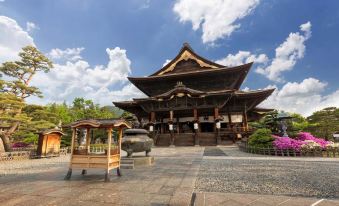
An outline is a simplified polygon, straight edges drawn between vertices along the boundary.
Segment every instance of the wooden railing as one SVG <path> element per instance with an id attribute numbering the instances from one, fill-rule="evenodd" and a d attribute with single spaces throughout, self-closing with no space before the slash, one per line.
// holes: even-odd
<path id="1" fill-rule="evenodd" d="M 273 147 L 265 147 L 267 148 L 259 147 L 254 147 L 250 146 L 246 143 L 242 143 L 238 144 L 238 146 L 241 151 L 249 153 L 265 155 L 278 156 L 292 156 L 317 157 L 339 157 L 339 148 L 324 149 L 316 148 L 315 148 L 311 150 L 302 150 L 298 151 L 290 149 L 277 149 Z"/>
<path id="2" fill-rule="evenodd" d="M 97 154 L 106 154 L 108 146 L 106 145 L 102 145 L 98 146 L 94 145 L 90 145 L 88 150 L 86 147 L 87 146 L 78 146 L 73 149 L 74 154 L 79 155 Z M 111 145 L 111 154 L 117 154 L 121 151 L 119 151 L 119 146 L 114 144 L 115 145 Z"/>

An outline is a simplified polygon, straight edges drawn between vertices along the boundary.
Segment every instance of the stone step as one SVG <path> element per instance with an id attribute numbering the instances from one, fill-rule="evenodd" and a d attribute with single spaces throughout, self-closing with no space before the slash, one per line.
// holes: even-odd
<path id="1" fill-rule="evenodd" d="M 134 161 L 133 159 L 123 158 L 122 157 L 120 167 L 123 169 L 134 169 Z"/>
<path id="2" fill-rule="evenodd" d="M 120 168 L 123 169 L 134 169 L 134 164 L 120 164 Z"/>

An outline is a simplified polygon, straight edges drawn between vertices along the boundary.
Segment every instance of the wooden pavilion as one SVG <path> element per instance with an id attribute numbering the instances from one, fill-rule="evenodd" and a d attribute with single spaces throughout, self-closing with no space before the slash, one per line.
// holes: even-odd
<path id="1" fill-rule="evenodd" d="M 155 144 L 159 146 L 190 145 L 208 145 L 227 144 L 248 136 L 252 131 L 247 122 L 261 118 L 267 112 L 272 110 L 260 108 L 256 106 L 266 99 L 275 89 L 271 89 L 248 91 L 243 91 L 239 90 L 251 67 L 252 63 L 242 65 L 233 67 L 229 67 L 215 63 L 204 58 L 195 53 L 189 45 L 185 43 L 176 57 L 161 69 L 147 77 L 129 77 L 128 79 L 148 97 L 142 98 L 134 98 L 133 101 L 113 102 L 115 106 L 132 113 L 136 115 L 140 121 L 145 123 L 153 134 L 155 140 Z"/>
<path id="2" fill-rule="evenodd" d="M 82 174 L 86 174 L 88 169 L 94 168 L 105 169 L 105 181 L 110 181 L 110 170 L 117 168 L 117 175 L 120 176 L 121 143 L 122 135 L 124 128 L 130 128 L 129 124 L 125 121 L 120 119 L 92 119 L 90 120 L 83 120 L 77 121 L 71 124 L 72 131 L 71 152 L 71 158 L 68 172 L 64 180 L 70 180 L 72 173 L 72 169 L 82 169 Z M 104 149 L 100 151 L 91 149 L 90 143 L 91 139 L 92 129 L 105 129 L 107 132 L 107 145 Z M 86 130 L 86 136 L 85 145 L 79 144 L 78 134 L 78 130 Z M 112 143 L 112 134 L 113 130 L 117 130 L 117 141 L 114 143 Z"/>

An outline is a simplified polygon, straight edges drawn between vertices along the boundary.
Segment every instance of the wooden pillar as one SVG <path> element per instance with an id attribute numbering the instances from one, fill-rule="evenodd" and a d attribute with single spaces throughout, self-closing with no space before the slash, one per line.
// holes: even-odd
<path id="1" fill-rule="evenodd" d="M 215 124 L 214 127 L 216 131 L 216 139 L 217 145 L 221 144 L 220 130 L 221 129 L 216 127 L 217 122 L 221 121 L 219 119 L 219 109 L 220 108 L 216 107 L 214 109 L 214 118 L 215 122 L 214 120 Z"/>
<path id="2" fill-rule="evenodd" d="M 229 122 L 231 133 L 232 141 L 235 142 L 235 134 L 232 122 L 231 115 L 228 111 L 228 114 Z"/>
<path id="3" fill-rule="evenodd" d="M 194 130 L 194 134 L 195 146 L 199 146 L 200 145 L 199 140 L 199 127 L 200 129 L 199 124 L 197 130 L 195 127 Z M 194 119 L 193 124 L 198 124 L 198 113 L 196 108 L 193 109 L 193 113 Z M 194 128 L 194 125 L 193 126 Z"/>
<path id="4" fill-rule="evenodd" d="M 86 144 L 87 154 L 91 153 L 90 152 L 90 128 L 86 128 Z"/>
<path id="5" fill-rule="evenodd" d="M 248 124 L 247 113 L 245 110 L 243 114 L 243 120 L 246 133 L 247 131 L 248 133 Z"/>
<path id="6" fill-rule="evenodd" d="M 90 128 L 86 128 L 86 154 L 89 155 L 90 153 Z M 87 170 L 85 169 L 82 170 L 82 175 L 83 175 L 87 174 Z"/>
<path id="7" fill-rule="evenodd" d="M 150 117 L 149 122 L 151 123 L 155 123 L 155 112 L 153 111 L 150 113 Z"/>
<path id="8" fill-rule="evenodd" d="M 174 147 L 175 146 L 174 143 L 174 134 L 173 130 L 169 130 L 170 134 L 170 147 Z M 172 124 L 172 126 L 174 122 L 173 121 L 173 111 L 169 111 L 169 117 L 170 115 L 169 124 Z"/>
<path id="9" fill-rule="evenodd" d="M 112 132 L 112 128 L 110 128 L 106 131 L 108 132 L 108 137 L 107 135 L 108 140 L 107 155 L 107 165 L 105 177 L 105 181 L 108 182 L 110 181 L 110 167 L 109 163 L 110 165 L 111 148 Z"/>
<path id="10" fill-rule="evenodd" d="M 76 134 L 76 128 L 73 128 L 72 131 L 71 147 L 71 158 L 69 166 L 69 169 L 64 179 L 67 180 L 69 180 L 71 178 L 72 172 L 72 158 L 74 151 L 75 144 Z"/>
<path id="11" fill-rule="evenodd" d="M 119 129 L 118 141 L 119 151 L 119 159 L 121 159 L 121 146 L 123 134 L 123 130 L 120 126 Z M 119 160 L 119 165 L 117 169 L 117 175 L 120 176 L 121 176 L 120 166 L 121 162 Z"/>
<path id="12" fill-rule="evenodd" d="M 170 115 L 170 119 L 169 117 L 170 121 L 174 122 L 173 121 L 173 111 L 169 111 Z"/>

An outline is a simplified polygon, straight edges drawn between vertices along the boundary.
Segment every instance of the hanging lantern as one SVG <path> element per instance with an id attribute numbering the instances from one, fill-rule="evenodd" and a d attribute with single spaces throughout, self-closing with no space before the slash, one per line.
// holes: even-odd
<path id="1" fill-rule="evenodd" d="M 152 125 L 149 126 L 149 131 L 152 132 L 154 131 L 154 126 Z"/>
<path id="2" fill-rule="evenodd" d="M 194 128 L 196 131 L 199 127 L 198 123 L 196 121 L 194 124 Z"/>
<path id="3" fill-rule="evenodd" d="M 221 122 L 219 121 L 217 122 L 216 123 L 216 128 L 219 129 L 221 128 Z"/>
<path id="4" fill-rule="evenodd" d="M 173 124 L 169 124 L 169 130 L 172 131 L 173 129 Z"/>

